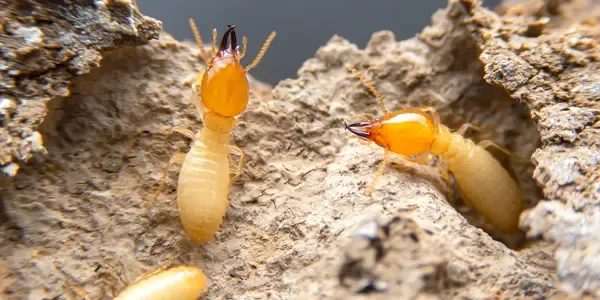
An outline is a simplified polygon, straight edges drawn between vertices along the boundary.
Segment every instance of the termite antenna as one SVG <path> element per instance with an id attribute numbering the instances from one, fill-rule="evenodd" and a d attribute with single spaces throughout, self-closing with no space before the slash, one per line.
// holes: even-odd
<path id="1" fill-rule="evenodd" d="M 201 57 L 206 65 L 208 66 L 209 62 L 207 54 L 204 48 L 203 42 L 199 31 L 192 17 L 191 19 L 190 17 L 189 22 L 195 37 L 197 44 L 200 49 L 200 53 Z"/>
<path id="2" fill-rule="evenodd" d="M 251 69 L 253 68 L 259 63 L 266 52 L 272 41 L 275 37 L 277 32 L 273 31 L 269 36 L 263 45 L 260 51 L 252 63 L 245 68 L 246 73 L 247 72 Z"/>
<path id="3" fill-rule="evenodd" d="M 240 53 L 238 57 L 240 61 L 245 56 L 247 47 L 247 38 L 244 36 L 242 40 L 242 47 Z"/>
<path id="4" fill-rule="evenodd" d="M 346 68 L 350 71 L 363 82 L 366 87 L 373 93 L 379 102 L 385 115 L 387 115 L 388 111 L 385 107 L 384 103 L 381 96 L 372 83 L 355 69 L 351 65 Z"/>
<path id="5" fill-rule="evenodd" d="M 212 32 L 212 55 L 214 56 L 216 53 L 217 34 L 217 29 L 215 27 Z"/>
<path id="6" fill-rule="evenodd" d="M 444 104 L 448 104 L 449 103 L 447 99 L 435 91 L 431 89 L 427 89 L 424 91 L 440 102 Z"/>

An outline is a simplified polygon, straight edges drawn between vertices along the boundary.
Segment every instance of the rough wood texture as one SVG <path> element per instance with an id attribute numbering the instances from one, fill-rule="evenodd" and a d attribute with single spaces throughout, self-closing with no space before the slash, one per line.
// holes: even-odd
<path id="1" fill-rule="evenodd" d="M 66 97 L 70 94 L 69 84 L 74 77 L 88 73 L 94 68 L 98 67 L 102 58 L 101 51 L 128 45 L 139 45 L 157 37 L 162 25 L 159 21 L 142 15 L 138 10 L 133 0 L 105 1 L 44 1 L 30 0 L 18 1 L 0 0 L 0 45 L 2 53 L 0 59 L 0 169 L 5 175 L 14 176 L 18 171 L 20 165 L 26 163 L 37 153 L 44 153 L 43 137 L 38 129 L 48 111 L 57 108 L 47 105 L 50 100 L 57 97 Z"/>
<path id="2" fill-rule="evenodd" d="M 597 53 L 595 24 L 578 23 L 578 30 L 568 31 L 574 12 L 593 14 L 595 10 L 579 8 L 593 1 L 561 2 L 535 10 L 514 1 L 498 10 L 503 16 L 482 8 L 477 1 L 451 0 L 447 8 L 434 14 L 431 25 L 413 39 L 397 42 L 391 32 L 376 32 L 364 50 L 336 35 L 300 68 L 297 79 L 282 80 L 274 89 L 252 80 L 252 98 L 232 137 L 249 156 L 240 181 L 231 187 L 231 205 L 217 241 L 196 248 L 183 234 L 175 204 L 175 167 L 172 171 L 166 191 L 148 208 L 142 202 L 152 193 L 171 154 L 188 149 L 186 138 L 166 134 L 173 125 L 199 130 L 201 123 L 191 102 L 191 82 L 201 64 L 196 47 L 175 41 L 166 34 L 144 46 L 104 51 L 102 65 L 85 75 L 73 77 L 69 95 L 52 96 L 54 107 L 38 128 L 48 154 L 23 166 L 18 175 L 3 179 L 0 196 L 3 201 L 0 270 L 5 298 L 77 298 L 82 289 L 94 299 L 110 299 L 138 276 L 156 266 L 190 264 L 202 267 L 210 281 L 206 298 L 265 299 L 375 299 L 463 297 L 477 299 L 530 297 L 536 299 L 598 293 L 598 217 L 598 102 Z M 530 237 L 542 237 L 519 251 L 512 250 L 472 224 L 485 227 L 476 213 L 448 194 L 434 162 L 426 167 L 396 160 L 377 183 L 373 202 L 363 194 L 383 156 L 383 150 L 360 144 L 343 131 L 343 121 L 352 115 L 380 116 L 379 106 L 362 84 L 344 66 L 352 65 L 373 80 L 390 110 L 402 107 L 432 105 L 441 111 L 444 123 L 455 129 L 465 122 L 474 122 L 485 129 L 477 138 L 494 140 L 525 157 L 533 156 L 536 170 L 507 161 L 525 189 L 532 209 L 522 216 L 521 224 Z M 543 195 L 537 191 L 535 180 L 543 188 Z M 491 230 L 485 229 L 498 239 L 504 238 Z"/>

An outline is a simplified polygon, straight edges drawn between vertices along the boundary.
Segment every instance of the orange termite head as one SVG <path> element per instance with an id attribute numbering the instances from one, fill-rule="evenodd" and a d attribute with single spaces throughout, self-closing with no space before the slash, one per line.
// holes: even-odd
<path id="1" fill-rule="evenodd" d="M 237 37 L 235 31 L 235 25 L 228 25 L 228 29 L 224 34 L 217 52 L 210 61 L 206 71 L 204 73 L 201 81 L 200 94 L 204 108 L 219 115 L 227 117 L 234 117 L 242 113 L 247 106 L 249 94 L 249 87 L 246 75 L 246 71 L 239 62 L 238 53 Z M 231 42 L 227 44 L 231 36 Z"/>
<path id="2" fill-rule="evenodd" d="M 428 152 L 437 134 L 437 126 L 431 116 L 420 110 L 414 109 L 406 109 L 386 114 L 381 118 L 373 121 L 365 122 L 357 122 L 345 125 L 348 130 L 362 139 L 373 141 L 378 145 L 392 152 L 404 155 L 417 155 Z"/>

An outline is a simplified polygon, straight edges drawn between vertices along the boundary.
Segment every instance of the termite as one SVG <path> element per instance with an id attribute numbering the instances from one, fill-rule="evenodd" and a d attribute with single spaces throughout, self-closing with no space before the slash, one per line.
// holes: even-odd
<path id="1" fill-rule="evenodd" d="M 153 299 L 157 300 L 178 299 L 186 299 L 195 300 L 200 296 L 205 286 L 206 277 L 200 268 L 190 266 L 181 266 L 143 275 L 119 294 L 115 299 L 122 300 L 138 300 Z"/>
<path id="2" fill-rule="evenodd" d="M 523 194 L 518 184 L 502 166 L 485 148 L 494 146 L 508 153 L 504 148 L 486 140 L 476 144 L 469 139 L 462 137 L 469 128 L 478 128 L 470 124 L 465 124 L 454 132 L 440 122 L 440 116 L 432 106 L 417 109 L 407 108 L 392 112 L 388 112 L 380 95 L 370 81 L 352 67 L 348 67 L 376 97 L 382 108 L 384 114 L 381 118 L 345 124 L 345 129 L 367 142 L 374 142 L 385 150 L 384 157 L 375 177 L 367 189 L 365 194 L 370 195 L 377 179 L 382 175 L 390 153 L 394 153 L 409 161 L 424 164 L 428 162 L 433 155 L 438 156 L 445 165 L 441 172 L 447 180 L 446 167 L 453 175 L 466 204 L 473 207 L 496 227 L 506 233 L 514 233 L 518 231 L 519 217 L 523 207 Z"/>
<path id="3" fill-rule="evenodd" d="M 240 175 L 244 160 L 244 153 L 241 149 L 230 144 L 230 135 L 236 123 L 236 119 L 246 108 L 249 98 L 249 85 L 245 74 L 259 63 L 277 33 L 272 31 L 257 56 L 251 64 L 244 68 L 240 62 L 246 51 L 247 40 L 244 36 L 242 48 L 239 54 L 235 26 L 229 25 L 221 40 L 220 46 L 216 50 L 216 28 L 213 32 L 212 57 L 209 61 L 199 31 L 191 18 L 190 24 L 199 47 L 201 57 L 207 67 L 196 78 L 193 85 L 194 102 L 201 116 L 204 126 L 197 134 L 187 128 L 176 127 L 172 129 L 190 138 L 193 142 L 188 153 L 177 153 L 169 161 L 157 191 L 148 201 L 152 201 L 163 189 L 171 164 L 181 164 L 177 190 L 177 200 L 180 217 L 184 230 L 190 239 L 198 244 L 214 239 L 214 233 L 218 231 L 229 204 L 228 196 L 230 183 L 234 182 Z M 230 166 L 229 153 L 241 156 L 238 165 Z"/>

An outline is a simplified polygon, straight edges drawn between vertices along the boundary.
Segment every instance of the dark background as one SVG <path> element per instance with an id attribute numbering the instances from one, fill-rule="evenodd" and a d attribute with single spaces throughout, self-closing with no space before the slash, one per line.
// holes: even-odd
<path id="1" fill-rule="evenodd" d="M 257 79 L 275 84 L 280 80 L 288 78 L 296 78 L 296 72 L 305 60 L 314 56 L 315 52 L 336 33 L 363 49 L 374 31 L 389 30 L 394 32 L 397 40 L 404 40 L 412 37 L 430 23 L 431 15 L 438 9 L 447 6 L 447 0 L 393 0 L 379 1 L 357 0 L 302 0 L 298 1 L 276 0 L 139 0 L 138 4 L 142 13 L 163 21 L 164 30 L 179 40 L 194 39 L 188 21 L 190 17 L 195 19 L 205 43 L 210 45 L 211 30 L 217 27 L 219 40 L 228 23 L 238 25 L 237 36 L 247 36 L 249 41 L 247 55 L 242 62 L 244 66 L 250 64 L 271 31 L 275 30 L 278 34 L 260 64 L 250 72 Z M 486 0 L 483 5 L 494 8 L 500 0 Z"/>

